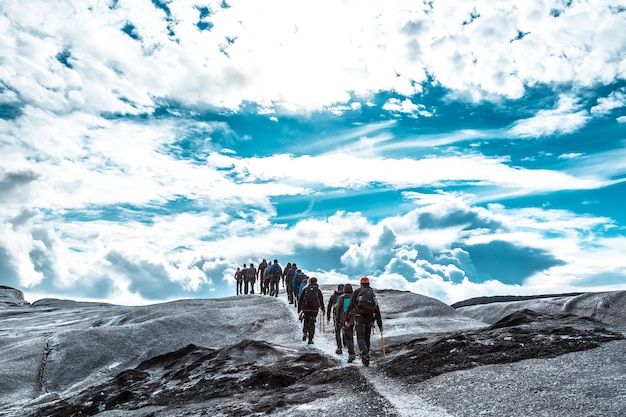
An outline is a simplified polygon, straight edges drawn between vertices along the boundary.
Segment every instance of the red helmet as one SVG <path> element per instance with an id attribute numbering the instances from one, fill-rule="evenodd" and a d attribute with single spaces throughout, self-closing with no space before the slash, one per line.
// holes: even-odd
<path id="1" fill-rule="evenodd" d="M 369 284 L 370 282 L 369 278 L 365 276 L 360 278 L 360 284 Z"/>

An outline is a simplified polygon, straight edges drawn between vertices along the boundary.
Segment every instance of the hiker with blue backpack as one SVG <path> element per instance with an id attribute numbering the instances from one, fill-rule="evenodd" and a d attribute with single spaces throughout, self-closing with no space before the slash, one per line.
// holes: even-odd
<path id="1" fill-rule="evenodd" d="M 292 263 L 294 264 L 288 263 L 285 269 L 286 273 L 285 274 L 286 287 L 287 297 L 290 304 L 294 304 L 294 297 L 292 285 L 293 283 L 293 277 L 297 269 L 296 262 Z"/>
<path id="2" fill-rule="evenodd" d="M 294 294 L 295 306 L 298 307 L 298 304 L 301 291 L 300 291 L 306 284 L 308 278 L 306 274 L 298 267 L 292 281 L 292 289 Z"/>
<path id="3" fill-rule="evenodd" d="M 362 362 L 364 366 L 369 366 L 370 360 L 370 339 L 372 327 L 375 320 L 382 334 L 383 328 L 381 315 L 377 300 L 373 290 L 370 286 L 370 282 L 369 278 L 364 276 L 360 278 L 360 287 L 353 292 L 350 303 L 347 310 L 347 315 L 354 320 L 354 328 L 357 338 L 357 342 L 360 352 Z"/>
<path id="4" fill-rule="evenodd" d="M 268 267 L 268 273 L 270 280 L 270 296 L 278 297 L 279 287 L 279 283 L 282 276 L 282 269 L 278 263 L 277 259 L 274 259 L 273 264 Z"/>
<path id="5" fill-rule="evenodd" d="M 298 300 L 298 310 L 302 316 L 304 322 L 303 327 L 303 336 L 302 340 L 305 341 L 308 339 L 308 344 L 313 344 L 313 340 L 315 333 L 316 321 L 319 310 L 322 311 L 321 321 L 325 313 L 323 295 L 317 283 L 317 279 L 315 277 L 307 278 L 307 283 L 301 292 L 301 294 Z"/>
<path id="6" fill-rule="evenodd" d="M 331 323 L 330 322 L 331 313 L 333 313 L 333 321 L 335 333 L 335 337 L 337 346 L 336 353 L 338 354 L 342 354 L 342 346 L 341 325 L 341 321 L 336 320 L 337 315 L 335 311 L 339 308 L 337 304 L 339 298 L 343 295 L 344 291 L 344 284 L 339 284 L 337 288 L 329 298 L 329 300 L 326 312 L 327 324 Z"/>

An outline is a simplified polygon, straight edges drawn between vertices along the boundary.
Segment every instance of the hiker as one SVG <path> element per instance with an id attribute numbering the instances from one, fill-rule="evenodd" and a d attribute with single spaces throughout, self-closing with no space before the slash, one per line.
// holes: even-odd
<path id="1" fill-rule="evenodd" d="M 259 264 L 257 272 L 257 278 L 259 282 L 259 293 L 265 295 L 266 293 L 264 286 L 264 272 L 268 265 L 266 259 L 263 259 L 261 263 Z"/>
<path id="2" fill-rule="evenodd" d="M 234 275 L 236 282 L 236 294 L 239 295 L 243 294 L 243 277 L 242 272 L 240 267 L 237 267 L 237 269 Z"/>
<path id="3" fill-rule="evenodd" d="M 369 278 L 364 276 L 360 278 L 360 287 L 354 291 L 347 312 L 348 316 L 354 319 L 354 328 L 357 338 L 357 342 L 360 352 L 362 362 L 364 366 L 369 366 L 370 358 L 370 337 L 373 324 L 375 320 L 381 332 L 383 329 L 382 321 L 379 307 L 373 290 L 370 286 L 370 282 Z"/>
<path id="4" fill-rule="evenodd" d="M 344 285 L 343 294 L 339 296 L 336 304 L 335 319 L 335 323 L 337 323 L 342 333 L 342 339 L 343 345 L 348 349 L 348 363 L 352 363 L 355 359 L 354 338 L 354 323 L 352 318 L 348 316 L 347 312 L 353 293 L 352 285 L 348 283 Z"/>
<path id="5" fill-rule="evenodd" d="M 307 284 L 303 290 L 301 296 L 298 301 L 298 310 L 303 317 L 303 336 L 302 340 L 305 341 L 308 339 L 308 344 L 313 344 L 313 340 L 315 332 L 316 320 L 319 310 L 322 309 L 322 320 L 325 313 L 323 295 L 317 283 L 315 276 L 307 279 Z"/>
<path id="6" fill-rule="evenodd" d="M 330 324 L 331 313 L 335 313 L 336 309 L 338 308 L 337 303 L 339 298 L 343 295 L 344 291 L 344 284 L 339 284 L 337 288 L 329 298 L 329 300 L 326 312 L 327 324 Z M 337 346 L 336 353 L 338 354 L 342 354 L 341 324 L 341 321 L 336 321 L 336 314 L 333 314 L 333 320 L 334 324 L 335 336 Z"/>
<path id="7" fill-rule="evenodd" d="M 302 271 L 300 268 L 297 268 L 292 281 L 292 287 L 294 298 L 294 304 L 297 308 L 297 304 L 299 301 L 299 290 L 301 286 L 302 282 L 306 282 L 307 277 Z"/>
<path id="8" fill-rule="evenodd" d="M 286 283 L 286 288 L 289 304 L 293 304 L 295 301 L 294 302 L 293 286 L 292 288 L 293 276 L 294 276 L 297 269 L 297 266 L 295 262 L 293 264 L 289 263 L 286 265 L 290 268 L 289 269 L 285 268 L 287 272 L 285 277 Z"/>
<path id="9" fill-rule="evenodd" d="M 291 263 L 287 263 L 286 267 L 283 269 L 281 279 L 283 288 L 287 288 L 285 284 L 287 272 L 291 269 Z"/>
<path id="10" fill-rule="evenodd" d="M 244 262 L 243 267 L 241 273 L 242 273 L 242 277 L 244 282 L 244 294 L 248 294 L 249 292 L 249 282 L 247 276 L 247 264 L 245 263 Z"/>
<path id="11" fill-rule="evenodd" d="M 269 267 L 270 289 L 270 296 L 278 297 L 280 279 L 282 275 L 282 269 L 278 263 L 277 259 L 274 259 L 273 264 Z"/>
<path id="12" fill-rule="evenodd" d="M 254 294 L 254 287 L 256 279 L 257 272 L 255 268 L 253 263 L 250 263 L 250 266 L 248 267 L 247 276 L 250 286 L 250 294 Z"/>
<path id="13" fill-rule="evenodd" d="M 305 286 L 308 284 L 308 279 L 309 277 L 300 270 L 299 270 L 303 278 L 298 277 L 297 280 L 298 281 L 299 279 L 300 283 L 298 287 L 298 299 L 299 299 Z M 295 274 L 298 275 L 298 272 Z"/>
<path id="14" fill-rule="evenodd" d="M 270 268 L 269 267 L 265 269 L 263 277 L 263 294 L 268 295 L 269 295 L 270 281 L 269 270 Z"/>

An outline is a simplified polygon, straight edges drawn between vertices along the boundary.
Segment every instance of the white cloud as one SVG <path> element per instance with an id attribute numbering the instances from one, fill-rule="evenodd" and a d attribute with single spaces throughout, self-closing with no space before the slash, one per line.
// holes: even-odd
<path id="1" fill-rule="evenodd" d="M 474 155 L 459 157 L 445 157 L 429 158 L 418 160 L 408 159 L 359 158 L 353 150 L 352 154 L 329 154 L 316 157 L 306 156 L 298 157 L 278 156 L 243 159 L 232 158 L 231 162 L 237 172 L 250 177 L 249 180 L 266 181 L 270 179 L 288 183 L 293 186 L 310 187 L 322 185 L 329 187 L 351 187 L 358 188 L 371 183 L 381 183 L 400 188 L 451 183 L 469 183 L 488 186 L 494 185 L 520 193 L 532 193 L 552 190 L 596 188 L 602 182 L 594 179 L 576 178 L 560 172 L 544 170 L 528 170 L 506 166 L 503 160 Z M 273 162 L 274 158 L 283 159 L 279 165 Z M 226 162 L 227 157 L 223 155 L 218 158 Z M 456 169 L 450 170 L 451 165 Z"/>
<path id="2" fill-rule="evenodd" d="M 573 159 L 577 159 L 584 155 L 585 154 L 579 153 L 565 153 L 567 154 L 562 154 L 557 157 L 560 159 L 567 159 L 565 160 Z"/>
<path id="3" fill-rule="evenodd" d="M 393 112 L 401 113 L 405 113 L 413 116 L 414 117 L 422 116 L 423 117 L 432 117 L 432 113 L 426 110 L 426 106 L 419 104 L 419 105 L 414 103 L 409 99 L 402 100 L 402 101 L 396 98 L 391 98 L 383 105 L 383 109 Z"/>
<path id="4" fill-rule="evenodd" d="M 600 116 L 605 115 L 611 112 L 612 110 L 624 107 L 626 106 L 626 89 L 623 88 L 618 91 L 614 91 L 610 93 L 608 97 L 602 97 L 598 99 L 598 104 L 590 109 L 591 114 Z"/>
<path id="5" fill-rule="evenodd" d="M 533 138 L 558 134 L 565 134 L 574 132 L 584 126 L 590 118 L 586 111 L 580 110 L 576 100 L 568 96 L 561 96 L 557 108 L 550 110 L 541 110 L 534 116 L 530 118 L 517 121 L 509 131 L 509 137 Z"/>
<path id="6" fill-rule="evenodd" d="M 56 112 L 80 108 L 94 113 L 106 111 L 134 114 L 154 108 L 154 98 L 166 97 L 192 104 L 201 103 L 236 108 L 244 101 L 272 104 L 288 109 L 314 110 L 351 100 L 350 92 L 365 99 L 376 91 L 393 91 L 405 97 L 419 93 L 427 71 L 446 87 L 481 98 L 497 95 L 519 98 L 527 84 L 567 82 L 583 85 L 611 81 L 625 74 L 621 56 L 626 40 L 621 29 L 625 20 L 621 13 L 611 13 L 608 2 L 574 3 L 557 18 L 550 13 L 559 6 L 550 2 L 520 4 L 501 2 L 497 7 L 479 2 L 438 1 L 430 7 L 402 1 L 389 5 L 374 1 L 348 2 L 299 2 L 279 1 L 263 4 L 252 1 L 231 1 L 226 9 L 217 2 L 207 4 L 212 13 L 206 18 L 212 25 L 211 30 L 199 31 L 196 25 L 201 17 L 195 3 L 181 0 L 168 2 L 171 18 L 149 2 L 118 1 L 113 8 L 95 0 L 77 2 L 68 0 L 59 2 L 31 1 L 28 10 L 17 1 L 3 4 L 5 42 L 2 47 L 4 82 L 21 92 L 21 98 Z M 121 31 L 128 24 L 133 25 L 138 41 Z M 57 55 L 65 50 L 70 69 L 57 60 Z M 32 16 L 32 8 L 46 20 Z"/>

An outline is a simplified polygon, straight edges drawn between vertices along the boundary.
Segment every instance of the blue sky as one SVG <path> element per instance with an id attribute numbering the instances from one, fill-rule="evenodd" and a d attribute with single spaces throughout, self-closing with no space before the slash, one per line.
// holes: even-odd
<path id="1" fill-rule="evenodd" d="M 626 5 L 613 1 L 443 1 L 429 2 L 329 1 L 61 0 L 54 2 L 5 0 L 0 3 L 0 202 L 0 284 L 21 288 L 30 300 L 46 297 L 142 304 L 188 297 L 219 297 L 234 294 L 233 273 L 240 264 L 277 258 L 282 265 L 293 261 L 324 283 L 341 283 L 369 275 L 375 287 L 409 290 L 451 303 L 476 296 L 626 289 L 626 215 L 623 210 L 626 170 Z"/>

